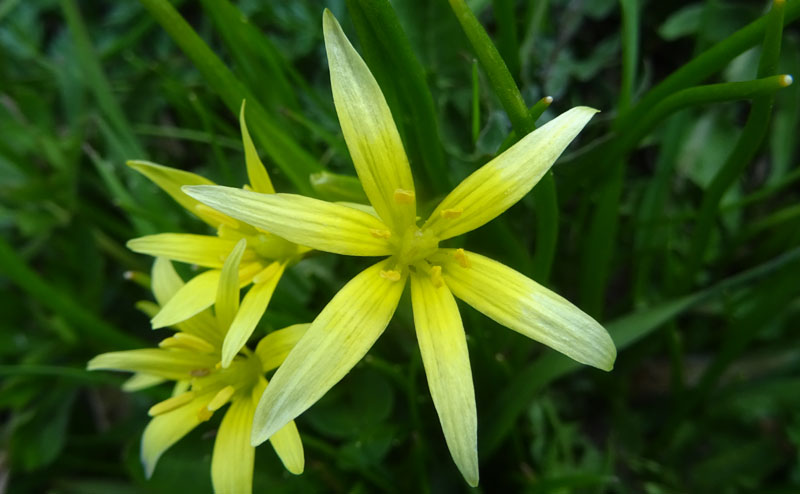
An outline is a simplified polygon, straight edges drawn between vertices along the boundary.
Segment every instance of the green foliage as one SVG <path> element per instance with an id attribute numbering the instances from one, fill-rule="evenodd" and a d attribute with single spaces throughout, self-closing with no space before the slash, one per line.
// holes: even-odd
<path id="1" fill-rule="evenodd" d="M 149 407 L 170 392 L 160 388 L 133 394 L 120 392 L 121 376 L 85 372 L 85 362 L 98 352 L 142 346 L 163 338 L 133 306 L 150 295 L 140 286 L 152 260 L 125 250 L 124 242 L 138 235 L 166 231 L 205 232 L 205 227 L 124 164 L 127 159 L 145 159 L 192 171 L 224 185 L 238 186 L 247 181 L 237 119 L 240 101 L 247 98 L 248 120 L 257 147 L 279 190 L 364 203 L 333 109 L 321 30 L 322 7 L 332 8 L 383 87 L 415 171 L 423 216 L 450 187 L 536 126 L 576 104 L 603 111 L 531 194 L 501 218 L 468 235 L 464 247 L 492 256 L 558 291 L 606 325 L 620 352 L 615 369 L 609 374 L 587 368 L 499 326 L 463 305 L 478 406 L 482 491 L 545 493 L 797 492 L 800 488 L 800 356 L 796 329 L 800 320 L 800 230 L 798 147 L 800 84 L 787 86 L 783 74 L 800 74 L 800 0 L 767 4 L 720 1 L 663 3 L 634 0 L 440 1 L 409 0 L 261 2 L 255 0 L 102 2 L 4 0 L 0 2 L 0 404 L 4 418 L 0 443 L 0 470 L 8 473 L 8 492 L 209 492 L 214 419 L 166 452 L 152 479 L 144 479 L 137 450 Z M 409 312 L 403 308 L 362 364 L 297 421 L 306 449 L 306 473 L 298 478 L 286 472 L 269 446 L 256 450 L 255 492 L 458 492 L 468 490 L 449 457 L 425 381 Z M 254 339 L 275 328 L 311 320 L 348 278 L 365 267 L 362 260 L 318 254 L 287 270 Z"/>

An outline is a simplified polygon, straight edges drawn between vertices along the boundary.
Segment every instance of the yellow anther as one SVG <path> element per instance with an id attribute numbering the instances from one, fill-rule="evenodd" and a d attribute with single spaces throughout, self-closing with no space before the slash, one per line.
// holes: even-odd
<path id="1" fill-rule="evenodd" d="M 188 403 L 193 400 L 195 395 L 193 391 L 189 391 L 159 402 L 149 409 L 148 414 L 151 416 L 157 416 L 176 409 Z"/>
<path id="2" fill-rule="evenodd" d="M 401 273 L 399 271 L 393 270 L 382 270 L 379 275 L 383 278 L 393 282 L 399 281 L 401 277 Z"/>
<path id="3" fill-rule="evenodd" d="M 208 408 L 204 406 L 197 411 L 197 417 L 200 422 L 204 422 L 209 420 L 212 416 L 214 411 L 208 410 Z"/>
<path id="4" fill-rule="evenodd" d="M 193 377 L 202 377 L 206 376 L 210 374 L 210 370 L 206 368 L 201 368 L 197 369 L 191 370 L 189 374 Z"/>
<path id="5" fill-rule="evenodd" d="M 208 404 L 206 407 L 208 410 L 212 412 L 217 410 L 223 406 L 228 402 L 235 392 L 235 388 L 231 385 L 227 385 L 218 392 L 217 393 Z"/>
<path id="6" fill-rule="evenodd" d="M 459 265 L 464 268 L 469 268 L 470 264 L 465 252 L 461 247 L 455 251 L 454 256 Z"/>
<path id="7" fill-rule="evenodd" d="M 463 208 L 451 208 L 449 209 L 445 209 L 440 212 L 441 217 L 445 219 L 454 219 L 460 217 L 463 212 Z"/>
<path id="8" fill-rule="evenodd" d="M 375 238 L 383 239 L 387 239 L 391 237 L 391 231 L 387 230 L 371 229 L 370 234 Z"/>
<path id="9" fill-rule="evenodd" d="M 435 265 L 430 268 L 429 275 L 433 284 L 437 288 L 443 286 L 444 282 L 442 275 L 442 270 L 441 266 Z"/>
<path id="10" fill-rule="evenodd" d="M 197 351 L 203 353 L 213 353 L 215 350 L 214 346 L 209 343 L 205 340 L 197 336 L 186 333 L 179 332 L 174 335 L 163 340 L 159 343 L 159 347 L 168 349 L 173 348 Z"/>
<path id="11" fill-rule="evenodd" d="M 401 189 L 399 188 L 394 191 L 394 199 L 395 203 L 402 204 L 410 204 L 414 202 L 415 198 L 415 192 L 412 190 Z"/>

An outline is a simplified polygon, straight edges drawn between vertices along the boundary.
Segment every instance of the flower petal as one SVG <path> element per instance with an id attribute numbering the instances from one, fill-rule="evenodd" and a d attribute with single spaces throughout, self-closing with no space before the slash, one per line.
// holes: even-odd
<path id="1" fill-rule="evenodd" d="M 126 164 L 148 178 L 169 195 L 184 208 L 201 219 L 208 224 L 214 227 L 218 226 L 218 222 L 213 215 L 205 213 L 202 207 L 198 208 L 198 201 L 188 196 L 180 190 L 183 185 L 215 185 L 212 181 L 193 173 L 141 160 L 130 160 Z"/>
<path id="2" fill-rule="evenodd" d="M 276 268 L 271 277 L 254 284 L 244 297 L 241 305 L 226 334 L 222 348 L 222 365 L 227 368 L 235 356 L 248 340 L 264 313 L 286 265 L 275 262 Z"/>
<path id="3" fill-rule="evenodd" d="M 240 127 L 242 135 L 248 178 L 251 187 L 254 191 L 262 193 L 276 193 L 265 167 L 259 157 L 246 125 L 245 116 L 245 101 L 242 101 L 240 112 Z"/>
<path id="4" fill-rule="evenodd" d="M 616 356 L 616 349 L 607 331 L 598 323 L 567 300 L 514 270 L 498 262 L 477 254 L 460 252 L 449 249 L 441 249 L 436 261 L 443 265 L 442 274 L 448 286 L 456 296 L 498 323 L 551 347 L 577 361 L 607 371 L 612 369 Z"/>
<path id="5" fill-rule="evenodd" d="M 349 372 L 352 367 L 362 358 L 384 330 L 395 311 L 405 283 L 405 273 L 394 282 L 379 275 L 388 268 L 393 259 L 387 259 L 363 271 L 344 286 L 320 313 L 277 371 L 262 397 L 255 414 L 252 439 L 254 444 L 260 444 L 312 405 Z"/>
<path id="6" fill-rule="evenodd" d="M 294 421 L 290 422 L 273 434 L 269 439 L 275 451 L 288 471 L 293 474 L 298 475 L 302 474 L 304 470 L 304 453 L 301 438 Z"/>
<path id="7" fill-rule="evenodd" d="M 207 235 L 163 233 L 136 238 L 129 241 L 126 246 L 131 250 L 138 253 L 164 257 L 175 261 L 198 265 L 211 268 L 221 268 L 225 259 L 235 245 L 235 241 Z M 253 257 L 252 251 L 249 257 Z"/>
<path id="8" fill-rule="evenodd" d="M 294 243 L 337 254 L 363 256 L 374 256 L 387 255 L 392 251 L 388 239 L 376 233 L 386 231 L 388 227 L 371 215 L 353 208 L 293 194 L 261 194 L 236 188 L 199 186 L 186 188 L 186 193 L 209 206 L 244 222 L 284 238 Z"/>
<path id="9" fill-rule="evenodd" d="M 142 390 L 162 383 L 166 380 L 162 377 L 141 373 L 135 373 L 121 385 L 122 390 L 129 392 L 133 392 Z"/>
<path id="10" fill-rule="evenodd" d="M 215 494 L 235 494 L 252 492 L 252 486 L 255 449 L 250 443 L 252 421 L 255 405 L 249 395 L 234 400 L 225 414 L 219 427 L 214 445 L 211 468 L 212 482 Z"/>
<path id="11" fill-rule="evenodd" d="M 140 457 L 144 468 L 146 477 L 150 478 L 161 455 L 170 447 L 182 438 L 198 425 L 200 421 L 197 410 L 205 404 L 200 397 L 191 402 L 176 409 L 157 416 L 150 420 L 142 436 Z"/>
<path id="12" fill-rule="evenodd" d="M 576 107 L 564 113 L 529 134 L 513 146 L 473 173 L 459 184 L 436 208 L 424 225 L 424 229 L 430 229 L 442 240 L 456 236 L 480 227 L 502 213 L 526 195 L 549 169 L 564 150 L 597 111 L 586 107 Z"/>
<path id="13" fill-rule="evenodd" d="M 137 372 L 172 380 L 179 380 L 190 379 L 192 375 L 215 366 L 218 360 L 216 356 L 189 351 L 155 349 L 149 348 L 105 353 L 95 357 L 87 363 L 87 370 L 112 370 Z"/>
<path id="14" fill-rule="evenodd" d="M 262 364 L 263 371 L 266 372 L 279 367 L 292 349 L 307 331 L 311 324 L 298 324 L 274 331 L 268 334 L 259 341 L 255 351 Z"/>
<path id="15" fill-rule="evenodd" d="M 215 299 L 220 277 L 220 270 L 210 270 L 199 274 L 184 285 L 162 306 L 160 312 L 150 321 L 153 329 L 174 325 L 191 317 L 212 305 Z"/>
<path id="16" fill-rule="evenodd" d="M 326 9 L 323 16 L 323 28 L 329 65 L 334 102 L 344 137 L 360 180 L 369 199 L 382 219 L 396 231 L 404 231 L 406 227 L 414 223 L 415 215 L 414 184 L 407 157 L 389 108 L 379 86 L 365 63 L 350 43 L 332 13 Z M 399 189 L 412 194 L 410 201 L 399 203 L 395 201 L 395 192 Z"/>
<path id="17" fill-rule="evenodd" d="M 185 284 L 175 270 L 171 262 L 167 258 L 158 257 L 153 264 L 151 272 L 151 287 L 159 306 L 165 305 Z"/>
<path id="18" fill-rule="evenodd" d="M 219 328 L 224 331 L 227 330 L 239 309 L 239 296 L 240 286 L 239 279 L 240 263 L 243 254 L 247 246 L 247 241 L 241 238 L 227 257 L 221 271 L 215 299 L 215 312 Z"/>
<path id="19" fill-rule="evenodd" d="M 450 290 L 444 285 L 436 287 L 429 276 L 411 273 L 411 294 L 415 328 L 430 391 L 452 457 L 466 481 L 473 487 L 477 485 L 479 477 L 477 446 L 477 413 L 469 357 L 464 330 L 456 302 Z"/>

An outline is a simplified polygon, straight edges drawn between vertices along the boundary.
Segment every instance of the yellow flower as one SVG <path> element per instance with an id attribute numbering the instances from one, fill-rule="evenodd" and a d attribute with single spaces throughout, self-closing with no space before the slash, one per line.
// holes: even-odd
<path id="1" fill-rule="evenodd" d="M 416 222 L 416 201 L 412 176 L 402 143 L 380 88 L 330 12 L 324 12 L 324 30 L 335 106 L 356 170 L 376 214 L 292 194 L 267 195 L 221 187 L 194 186 L 183 189 L 194 198 L 233 217 L 297 243 L 340 254 L 362 256 L 391 256 L 360 273 L 342 288 L 319 315 L 275 375 L 259 404 L 254 420 L 253 439 L 257 445 L 316 402 L 363 357 L 389 323 L 409 277 L 416 332 L 431 393 L 452 457 L 470 486 L 478 483 L 476 407 L 465 335 L 455 296 L 499 323 L 547 345 L 580 362 L 610 371 L 616 356 L 615 346 L 604 328 L 565 299 L 501 263 L 462 249 L 439 248 L 439 242 L 478 228 L 506 210 L 526 195 L 594 114 L 593 108 L 577 107 L 552 120 L 473 173 L 447 195 L 420 228 Z"/>
<path id="2" fill-rule="evenodd" d="M 126 244 L 133 251 L 210 268 L 192 279 L 154 316 L 151 322 L 154 329 L 176 324 L 207 308 L 213 303 L 220 277 L 220 270 L 228 254 L 240 239 L 247 239 L 247 244 L 239 271 L 239 286 L 253 285 L 245 297 L 223 344 L 222 363 L 226 368 L 241 347 L 245 344 L 267 307 L 278 282 L 287 265 L 297 261 L 310 250 L 220 213 L 200 203 L 182 192 L 181 187 L 185 185 L 214 185 L 211 181 L 192 173 L 142 161 L 130 161 L 129 165 L 153 181 L 181 205 L 217 230 L 217 236 L 174 233 L 155 234 L 134 239 Z M 275 192 L 265 168 L 259 158 L 246 126 L 243 101 L 240 114 L 240 122 L 250 188 L 257 192 L 271 194 Z"/>
<path id="3" fill-rule="evenodd" d="M 86 365 L 89 370 L 119 370 L 137 373 L 122 386 L 129 391 L 141 389 L 169 380 L 176 381 L 172 396 L 150 408 L 149 414 L 153 417 L 144 431 L 141 444 L 141 458 L 147 477 L 151 476 L 161 454 L 201 423 L 210 419 L 213 413 L 229 403 L 216 436 L 212 457 L 211 474 L 215 492 L 237 494 L 251 491 L 255 450 L 250 441 L 253 415 L 260 396 L 268 386 L 263 374 L 278 367 L 309 325 L 295 325 L 270 333 L 261 340 L 254 353 L 245 346 L 226 369 L 219 365 L 223 342 L 229 329 L 230 316 L 237 312 L 239 299 L 238 272 L 246 241 L 241 239 L 224 263 L 215 305 L 215 313 L 207 309 L 176 325 L 177 333 L 159 342 L 159 348 L 112 352 L 96 356 Z M 305 469 L 302 444 L 294 422 L 289 422 L 269 439 L 289 472 L 300 474 Z M 158 303 L 164 305 L 185 286 L 167 258 L 157 258 L 152 271 L 152 288 Z M 140 307 L 147 312 L 158 310 L 158 304 L 141 302 Z"/>

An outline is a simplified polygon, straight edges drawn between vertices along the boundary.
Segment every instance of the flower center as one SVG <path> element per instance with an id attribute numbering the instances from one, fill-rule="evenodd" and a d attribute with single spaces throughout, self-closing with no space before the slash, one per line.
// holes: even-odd
<path id="1" fill-rule="evenodd" d="M 434 253 L 438 250 L 439 239 L 430 231 L 425 231 L 420 229 L 415 225 L 411 225 L 403 234 L 395 244 L 396 254 L 399 265 L 409 265 L 426 258 Z"/>

